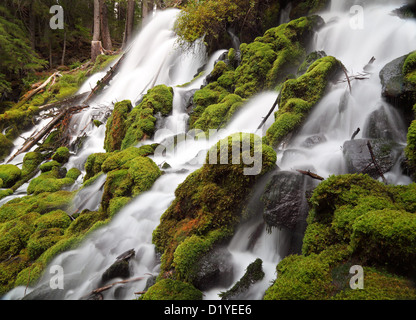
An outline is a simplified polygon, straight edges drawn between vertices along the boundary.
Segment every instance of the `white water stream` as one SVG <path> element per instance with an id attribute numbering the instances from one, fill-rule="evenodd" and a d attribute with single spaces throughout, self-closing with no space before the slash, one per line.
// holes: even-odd
<path id="1" fill-rule="evenodd" d="M 346 83 L 336 84 L 315 108 L 300 132 L 288 147 L 291 153 L 278 152 L 278 166 L 285 170 L 310 169 L 325 177 L 334 174 L 347 173 L 341 147 L 358 127 L 364 128 L 369 115 L 381 106 L 388 111 L 392 108 L 382 100 L 379 72 L 384 65 L 394 59 L 416 49 L 416 24 L 414 20 L 402 20 L 389 13 L 401 5 L 401 1 L 370 5 L 364 5 L 364 30 L 353 30 L 350 23 L 351 16 L 343 1 L 333 1 L 332 8 L 321 15 L 328 24 L 316 36 L 313 50 L 322 50 L 342 61 L 350 73 L 360 72 L 373 55 L 375 59 L 369 80 L 352 81 L 352 92 L 345 108 L 340 108 L 340 102 L 347 89 Z M 159 274 L 159 263 L 152 244 L 152 232 L 158 226 L 160 217 L 174 199 L 174 190 L 190 173 L 202 166 L 201 162 L 191 162 L 197 155 L 204 157 L 208 148 L 221 138 L 235 132 L 253 132 L 262 135 L 274 119 L 270 119 L 261 132 L 256 132 L 257 127 L 277 97 L 277 92 L 265 92 L 250 99 L 222 133 L 208 141 L 186 141 L 186 147 L 178 146 L 170 157 L 152 157 L 157 164 L 168 162 L 171 166 L 167 173 L 157 180 L 151 190 L 139 196 L 117 214 L 110 224 L 93 233 L 79 248 L 60 255 L 50 264 L 62 266 L 65 273 L 65 290 L 57 290 L 48 299 L 79 299 L 100 286 L 100 278 L 104 271 L 115 262 L 117 256 L 133 248 L 137 253 L 130 261 L 132 268 L 132 278 Z M 175 34 L 171 31 L 178 11 L 168 10 L 156 14 L 132 43 L 122 69 L 103 94 L 94 101 L 89 109 L 74 119 L 74 131 L 81 131 L 87 126 L 87 139 L 82 149 L 70 159 L 67 167 L 78 167 L 81 171 L 88 155 L 97 152 L 103 152 L 105 125 L 98 128 L 88 124 L 94 119 L 105 119 L 104 108 L 110 108 L 117 101 L 129 99 L 135 104 L 149 88 L 149 84 L 164 84 L 174 87 L 174 103 L 172 115 L 165 120 L 163 128 L 153 139 L 158 142 L 177 134 L 186 132 L 186 122 L 188 118 L 183 101 L 187 93 L 201 86 L 206 75 L 212 70 L 215 61 L 223 51 L 218 52 L 208 59 L 202 45 L 198 43 L 190 54 L 177 46 Z M 284 240 L 283 234 L 275 229 L 270 235 L 265 229 L 252 248 L 247 250 L 249 238 L 258 224 L 240 226 L 228 248 L 232 255 L 234 274 L 233 284 L 240 279 L 248 265 L 258 258 L 262 259 L 266 277 L 250 289 L 245 299 L 261 299 L 265 291 L 275 277 L 275 267 L 282 258 L 281 253 Z M 135 299 L 134 293 L 143 290 L 146 284 L 146 279 L 123 286 L 117 286 L 105 292 L 105 299 Z M 327 141 L 307 149 L 301 145 L 305 139 L 316 134 L 324 135 Z M 197 70 L 207 62 L 205 75 L 184 88 L 175 87 L 192 80 Z M 27 293 L 36 292 L 43 287 L 48 288 L 51 275 L 47 272 L 36 288 L 27 288 Z M 393 183 L 409 183 L 409 179 L 397 171 L 387 175 Z M 19 287 L 8 293 L 4 299 L 19 299 L 24 295 L 25 287 Z M 218 299 L 218 293 L 229 288 L 217 288 L 204 293 L 206 299 Z M 99 79 L 99 75 L 91 78 L 80 91 L 88 90 Z M 87 190 L 91 195 L 98 192 L 100 181 Z M 93 208 L 99 203 L 92 198 L 90 204 Z M 407 130 L 398 123 L 397 127 L 403 131 Z"/>

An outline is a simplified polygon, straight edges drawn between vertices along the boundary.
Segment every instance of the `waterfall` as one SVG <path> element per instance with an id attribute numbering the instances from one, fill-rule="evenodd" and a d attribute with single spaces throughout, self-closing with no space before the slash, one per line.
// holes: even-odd
<path id="1" fill-rule="evenodd" d="M 286 149 L 278 152 L 278 166 L 284 170 L 311 168 L 321 176 L 346 173 L 342 147 L 357 127 L 363 129 L 358 137 L 363 137 L 368 119 L 373 112 L 381 108 L 392 116 L 396 116 L 393 108 L 382 100 L 379 72 L 386 63 L 416 49 L 416 26 L 414 21 L 402 20 L 390 14 L 402 2 L 381 4 L 364 4 L 364 29 L 351 30 L 351 15 L 344 1 L 333 1 L 331 9 L 321 15 L 328 24 L 316 34 L 312 50 L 320 50 L 339 59 L 351 74 L 362 71 L 372 56 L 376 58 L 367 79 L 353 81 L 350 93 L 345 82 L 334 84 L 314 109 L 297 135 Z M 132 268 L 131 278 L 144 277 L 136 282 L 112 288 L 105 293 L 105 299 L 135 299 L 134 293 L 143 290 L 149 277 L 159 275 L 160 262 L 152 243 L 152 232 L 158 226 L 161 216 L 174 200 L 176 187 L 184 181 L 189 174 L 202 166 L 202 161 L 192 161 L 206 155 L 206 150 L 222 138 L 230 134 L 242 131 L 263 135 L 273 121 L 271 116 L 260 133 L 257 128 L 277 98 L 278 92 L 267 91 L 249 99 L 223 131 L 208 140 L 187 140 L 186 144 L 177 146 L 174 153 L 166 157 L 156 155 L 151 157 L 158 165 L 165 161 L 172 167 L 158 179 L 150 190 L 140 195 L 122 209 L 110 223 L 89 235 L 80 247 L 57 256 L 49 265 L 60 265 L 65 272 L 65 290 L 47 291 L 52 275 L 47 270 L 39 284 L 32 288 L 18 287 L 8 293 L 4 299 L 21 299 L 26 293 L 33 298 L 54 299 L 81 299 L 100 286 L 102 273 L 114 263 L 119 255 L 133 248 L 137 253 L 130 261 Z M 71 124 L 75 133 L 83 133 L 88 137 L 79 151 L 70 158 L 67 168 L 77 167 L 81 171 L 88 155 L 103 151 L 105 125 L 97 128 L 89 124 L 93 118 L 105 121 L 115 102 L 128 99 L 135 105 L 152 85 L 163 84 L 174 87 L 173 114 L 158 123 L 158 131 L 153 140 L 145 143 L 160 142 L 187 131 L 187 115 L 184 102 L 192 91 L 199 89 L 224 50 L 218 51 L 208 58 L 202 43 L 197 42 L 191 51 L 186 51 L 179 46 L 172 28 L 179 11 L 174 9 L 156 13 L 139 34 L 128 49 L 128 53 L 121 69 L 104 91 L 91 103 L 90 108 L 74 117 Z M 240 226 L 228 246 L 234 268 L 233 284 L 240 279 L 248 265 L 257 258 L 261 258 L 266 276 L 246 293 L 245 299 L 261 299 L 270 282 L 276 277 L 275 267 L 284 256 L 285 233 L 278 230 L 267 232 L 266 228 L 262 229 L 255 243 L 249 244 L 250 238 L 262 219 Z M 104 180 L 105 175 L 81 192 L 78 201 L 86 208 L 95 208 L 101 198 L 99 190 Z M 397 166 L 385 176 L 395 183 L 409 183 L 408 177 L 402 176 Z M 104 75 L 105 71 L 92 77 L 81 87 L 80 92 L 87 92 Z M 311 148 L 304 148 L 305 139 L 317 135 L 324 137 L 323 142 Z M 218 299 L 218 293 L 230 288 L 216 288 L 204 293 L 206 299 Z M 398 140 L 403 144 L 406 128 L 397 121 L 396 126 Z M 200 70 L 204 70 L 204 74 L 193 82 L 194 77 Z M 21 158 L 16 158 L 15 163 L 21 162 Z"/>

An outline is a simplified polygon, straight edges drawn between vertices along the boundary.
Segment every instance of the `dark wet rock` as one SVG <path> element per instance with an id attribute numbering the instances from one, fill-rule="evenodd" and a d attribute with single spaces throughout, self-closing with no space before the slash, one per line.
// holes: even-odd
<path id="1" fill-rule="evenodd" d="M 343 146 L 344 157 L 346 161 L 347 167 L 349 173 L 366 173 L 374 178 L 378 178 L 380 175 L 378 171 L 374 165 L 369 166 L 372 162 L 372 158 L 366 142 L 370 141 L 374 156 L 383 173 L 390 171 L 400 158 L 403 152 L 403 147 L 391 140 L 379 139 L 369 140 L 371 139 L 358 139 L 354 140 L 346 141 Z"/>
<path id="2" fill-rule="evenodd" d="M 414 104 L 415 99 L 415 95 L 416 89 L 414 85 L 408 81 L 405 81 L 405 77 L 403 73 L 403 67 L 406 59 L 409 55 L 405 55 L 394 60 L 387 64 L 380 72 L 380 77 L 382 85 L 382 94 L 385 99 L 394 106 L 398 108 L 404 112 L 406 117 L 410 113 L 412 113 L 412 108 Z"/>
<path id="3" fill-rule="evenodd" d="M 102 282 L 106 282 L 112 279 L 119 278 L 126 279 L 130 277 L 131 275 L 129 263 L 129 261 L 134 255 L 135 257 L 135 253 L 134 248 L 123 253 L 116 258 L 116 262 L 111 265 L 103 274 L 102 277 Z"/>
<path id="4" fill-rule="evenodd" d="M 120 260 L 122 261 L 118 261 L 113 264 L 106 270 L 102 276 L 102 282 L 106 282 L 112 279 L 119 278 L 126 279 L 130 277 L 130 268 L 129 263 L 128 261 Z"/>
<path id="5" fill-rule="evenodd" d="M 288 250 L 289 253 L 297 253 L 301 250 L 303 236 L 307 226 L 306 219 L 308 215 L 308 209 L 307 196 L 315 187 L 318 183 L 318 181 L 296 172 L 280 171 L 272 175 L 265 189 L 262 199 L 264 206 L 264 212 L 263 216 L 266 223 L 270 228 L 274 227 L 279 229 L 283 229 L 287 231 L 289 239 Z"/>
<path id="6" fill-rule="evenodd" d="M 385 107 L 381 106 L 380 108 L 371 113 L 365 125 L 364 132 L 363 136 L 367 138 L 374 139 L 380 139 L 400 141 L 401 140 L 406 141 L 406 130 L 400 131 L 401 126 L 400 122 L 403 121 L 397 111 L 398 110 L 391 110 L 388 113 Z"/>
<path id="7" fill-rule="evenodd" d="M 323 143 L 327 141 L 326 137 L 322 134 L 317 134 L 319 135 L 314 135 L 307 138 L 301 145 L 302 147 L 307 148 L 312 148 L 317 145 Z"/>
<path id="8" fill-rule="evenodd" d="M 197 272 L 194 280 L 193 281 L 193 285 L 201 291 L 205 291 L 213 288 L 217 286 L 227 286 L 231 285 L 233 270 L 231 253 L 224 247 L 216 247 L 203 257 L 199 261 L 197 267 L 198 272 Z"/>

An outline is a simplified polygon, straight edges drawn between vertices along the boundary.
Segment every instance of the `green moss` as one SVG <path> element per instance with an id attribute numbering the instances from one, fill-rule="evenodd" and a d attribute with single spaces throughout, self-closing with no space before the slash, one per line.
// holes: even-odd
<path id="1" fill-rule="evenodd" d="M 74 180 L 74 181 L 78 179 L 78 178 L 81 174 L 80 170 L 76 168 L 72 168 L 67 172 L 66 177 L 66 178 Z"/>
<path id="2" fill-rule="evenodd" d="M 52 228 L 48 229 L 44 229 L 36 232 L 31 235 L 27 244 L 28 253 L 30 258 L 34 260 L 38 258 L 42 253 L 62 239 L 63 234 L 63 230 L 60 228 Z"/>
<path id="3" fill-rule="evenodd" d="M 57 211 L 52 211 L 39 217 L 34 222 L 35 231 L 40 231 L 45 229 L 54 228 L 59 228 L 64 229 L 68 228 L 71 223 L 71 220 L 66 212 L 62 210 L 55 210 Z"/>
<path id="4" fill-rule="evenodd" d="M 22 172 L 22 176 L 26 176 L 33 172 L 33 171 L 37 169 L 44 159 L 42 155 L 38 152 L 29 152 L 25 154 L 23 161 Z"/>
<path id="5" fill-rule="evenodd" d="M 243 104 L 243 100 L 240 96 L 233 94 L 229 94 L 222 100 L 217 104 L 212 104 L 206 108 L 198 119 L 193 125 L 193 129 L 199 129 L 204 131 L 208 131 L 210 129 L 218 129 L 222 125 L 226 125 L 227 123 L 232 117 L 236 111 L 238 111 Z"/>
<path id="6" fill-rule="evenodd" d="M 360 290 L 353 290 L 347 287 L 339 293 L 332 297 L 333 300 L 416 300 L 416 291 L 412 282 L 405 278 L 372 268 L 368 267 L 364 267 L 364 288 Z"/>
<path id="7" fill-rule="evenodd" d="M 278 276 L 272 286 L 267 289 L 264 298 L 266 300 L 318 300 L 327 299 L 335 288 L 332 282 L 331 269 L 334 265 L 337 259 L 327 259 L 324 252 L 319 255 L 313 254 L 306 256 L 291 255 L 283 259 L 277 266 L 277 272 Z"/>
<path id="8" fill-rule="evenodd" d="M 228 164 L 220 164 L 216 165 L 209 161 L 209 152 L 207 156 L 207 163 L 200 169 L 194 172 L 179 186 L 175 192 L 176 197 L 172 204 L 162 216 L 160 224 L 153 233 L 153 241 L 159 251 L 163 253 L 162 260 L 162 272 L 167 272 L 174 266 L 177 270 L 177 276 L 181 279 L 193 279 L 194 262 L 215 244 L 232 235 L 234 226 L 244 218 L 241 214 L 243 205 L 257 179 L 266 172 L 274 168 L 277 154 L 269 147 L 261 144 L 261 139 L 253 135 L 245 134 L 236 134 L 221 141 L 212 148 L 212 155 L 216 157 L 218 163 L 221 152 L 227 156 Z M 262 160 L 261 169 L 258 175 L 244 175 L 247 168 L 240 153 L 240 164 L 232 164 L 232 146 L 241 148 L 240 142 L 249 138 L 251 143 L 248 152 L 261 152 Z M 260 142 L 260 146 L 254 143 L 255 139 Z M 185 252 L 193 252 L 187 256 Z"/>
<path id="9" fill-rule="evenodd" d="M 0 165 L 0 179 L 2 179 L 3 183 L 3 188 L 10 188 L 20 179 L 21 175 L 21 171 L 17 166 L 9 164 L 5 164 L 7 165 Z"/>
<path id="10" fill-rule="evenodd" d="M 307 220 L 308 224 L 303 243 L 301 256 L 285 259 L 278 266 L 278 277 L 266 296 L 271 299 L 290 299 L 294 298 L 307 299 L 414 299 L 415 289 L 408 278 L 415 268 L 415 243 L 416 203 L 415 184 L 403 186 L 386 185 L 375 180 L 366 175 L 355 174 L 351 175 L 331 176 L 317 186 L 310 200 L 311 209 Z M 358 265 L 365 266 L 365 289 L 352 291 L 347 283 L 341 284 L 342 280 L 339 274 L 346 265 Z M 324 266 L 326 276 L 317 280 L 293 280 L 302 278 L 298 271 L 304 270 L 309 262 L 321 264 L 326 259 L 334 261 Z M 351 279 L 348 267 L 343 278 Z M 322 281 L 321 288 L 315 287 L 315 283 Z M 285 274 L 286 268 L 290 270 L 290 274 Z M 345 248 L 338 252 L 334 248 Z M 388 273 L 379 270 L 388 269 Z"/>
<path id="11" fill-rule="evenodd" d="M 50 161 L 45 163 L 40 166 L 40 169 L 42 173 L 49 172 L 57 168 L 60 168 L 62 166 L 59 162 L 55 161 Z"/>
<path id="12" fill-rule="evenodd" d="M 154 285 L 142 296 L 141 296 L 140 300 L 202 300 L 202 292 L 198 290 L 190 284 L 179 281 L 168 279 L 164 279 L 159 281 Z"/>
<path id="13" fill-rule="evenodd" d="M 133 108 L 129 100 L 125 100 L 115 104 L 114 109 L 112 114 L 108 120 L 106 126 L 106 132 L 104 145 L 104 149 L 108 152 L 112 152 L 121 149 L 122 140 L 124 139 L 127 130 L 126 123 L 127 118 L 129 113 Z"/>
<path id="14" fill-rule="evenodd" d="M 299 127 L 315 104 L 324 96 L 329 80 L 340 71 L 341 63 L 333 57 L 327 56 L 316 61 L 311 65 L 306 73 L 297 79 L 290 79 L 284 83 L 281 93 L 281 99 L 279 105 L 279 109 L 275 114 L 275 121 L 266 134 L 266 141 L 275 148 L 280 144 L 287 135 Z"/>
<path id="15" fill-rule="evenodd" d="M 248 266 L 245 273 L 241 279 L 229 290 L 225 292 L 220 293 L 219 296 L 224 300 L 228 300 L 226 299 L 232 298 L 236 295 L 245 291 L 253 284 L 263 279 L 265 275 L 264 270 L 263 272 L 262 265 L 263 261 L 258 258 L 252 263 Z"/>
<path id="16" fill-rule="evenodd" d="M 354 222 L 351 240 L 351 245 L 354 250 L 358 254 L 365 256 L 374 263 L 381 265 L 385 264 L 398 269 L 415 270 L 416 266 L 416 235 L 413 230 L 416 230 L 416 215 L 403 211 L 384 209 L 385 210 L 372 211 L 360 217 Z"/>
<path id="17" fill-rule="evenodd" d="M 112 153 L 96 153 L 89 156 L 88 157 L 85 166 L 86 174 L 84 178 L 84 182 L 85 182 L 98 174 L 102 171 L 101 167 L 104 162 L 111 154 Z"/>
<path id="18" fill-rule="evenodd" d="M 38 194 L 46 192 L 55 192 L 60 190 L 65 187 L 71 186 L 77 180 L 72 177 L 77 177 L 81 174 L 78 169 L 71 169 L 67 174 L 65 178 L 60 178 L 60 169 L 55 167 L 51 170 L 43 173 L 38 177 L 31 180 L 27 189 L 27 194 Z"/>
<path id="19" fill-rule="evenodd" d="M 45 193 L 39 194 L 35 196 L 27 196 L 11 200 L 2 206 L 0 208 L 0 223 L 8 221 L 12 219 L 18 218 L 27 214 L 27 213 L 34 212 L 41 214 L 60 209 L 65 210 L 71 205 L 73 196 L 73 192 L 63 191 L 60 191 L 52 193 Z"/>
<path id="20" fill-rule="evenodd" d="M 300 65 L 306 55 L 305 47 L 310 39 L 314 29 L 320 24 L 320 18 L 316 16 L 304 17 L 268 30 L 262 37 L 258 37 L 255 41 L 247 45 L 241 46 L 242 60 L 240 65 L 236 70 L 235 74 L 236 80 L 236 88 L 235 93 L 246 99 L 264 89 L 271 89 L 286 78 L 288 74 L 293 73 Z"/>
<path id="21" fill-rule="evenodd" d="M 200 118 L 206 108 L 211 105 L 217 104 L 228 95 L 231 94 L 227 90 L 218 84 L 218 82 L 212 82 L 203 88 L 195 92 L 193 100 L 195 107 L 190 117 L 189 124 L 190 122 L 190 128 L 193 129 L 196 121 Z"/>
<path id="22" fill-rule="evenodd" d="M 14 146 L 12 142 L 1 133 L 0 134 L 0 160 L 4 160 L 10 153 Z"/>
<path id="23" fill-rule="evenodd" d="M 113 217 L 124 207 L 132 200 L 130 197 L 117 197 L 115 198 L 110 200 L 109 207 L 108 211 L 109 217 Z"/>
<path id="24" fill-rule="evenodd" d="M 70 155 L 69 149 L 65 147 L 61 147 L 57 149 L 55 153 L 52 157 L 52 160 L 56 161 L 62 164 L 68 162 Z"/>
<path id="25" fill-rule="evenodd" d="M 15 192 L 11 189 L 3 189 L 5 190 L 0 190 L 0 199 L 2 199 L 13 194 Z"/>
<path id="26" fill-rule="evenodd" d="M 416 168 L 416 120 L 411 123 L 411 124 L 408 130 L 407 139 L 407 145 L 405 149 L 405 153 L 409 163 L 412 168 L 414 172 Z"/>
<path id="27" fill-rule="evenodd" d="M 167 116 L 172 112 L 173 96 L 173 89 L 163 85 L 159 85 L 149 90 L 144 97 L 142 102 L 130 112 L 125 122 L 126 133 L 122 141 L 121 150 L 134 146 L 147 137 L 151 137 L 154 133 L 156 120 L 155 115 L 159 113 L 163 116 Z"/>
<path id="28" fill-rule="evenodd" d="M 104 191 L 102 199 L 102 205 L 105 211 L 109 208 L 110 202 L 113 199 L 119 197 L 134 197 L 145 191 L 149 190 L 156 180 L 161 174 L 160 170 L 156 164 L 150 159 L 146 157 L 138 156 L 137 157 L 124 161 L 126 162 L 119 163 L 118 168 L 112 171 L 108 172 L 106 182 L 104 186 Z"/>

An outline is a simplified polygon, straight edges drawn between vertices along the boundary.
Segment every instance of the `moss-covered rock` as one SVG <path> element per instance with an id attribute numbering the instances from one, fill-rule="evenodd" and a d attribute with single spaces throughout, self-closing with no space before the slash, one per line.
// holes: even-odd
<path id="1" fill-rule="evenodd" d="M 14 146 L 12 141 L 11 141 L 5 136 L 1 133 L 0 134 L 0 160 L 4 160 L 10 153 Z"/>
<path id="2" fill-rule="evenodd" d="M 38 168 L 39 165 L 43 162 L 44 158 L 39 152 L 29 152 L 25 154 L 23 161 L 22 172 L 22 176 L 26 176 L 28 175 Z"/>
<path id="3" fill-rule="evenodd" d="M 2 182 L 3 188 L 11 188 L 20 178 L 22 173 L 20 169 L 17 166 L 9 164 L 5 164 L 7 165 L 0 165 L 0 179 L 2 179 L 3 183 Z"/>
<path id="4" fill-rule="evenodd" d="M 149 190 L 155 181 L 161 174 L 160 170 L 156 164 L 150 159 L 146 157 L 138 157 L 131 160 L 119 169 L 108 172 L 106 182 L 104 188 L 104 193 L 102 199 L 102 205 L 105 210 L 109 209 L 110 202 L 112 199 L 120 197 L 134 197 L 145 191 Z"/>
<path id="5" fill-rule="evenodd" d="M 74 168 L 67 172 L 65 177 L 61 179 L 61 170 L 57 167 L 53 167 L 51 170 L 44 172 L 38 177 L 31 180 L 28 187 L 27 192 L 29 194 L 38 194 L 46 192 L 55 192 L 61 190 L 62 188 L 70 186 L 75 183 L 75 181 L 81 173 L 78 169 Z"/>
<path id="6" fill-rule="evenodd" d="M 162 217 L 161 222 L 153 234 L 153 240 L 158 250 L 163 253 L 162 260 L 162 273 L 175 269 L 177 279 L 193 282 L 196 271 L 196 261 L 205 254 L 217 244 L 231 236 L 237 223 L 243 219 L 241 212 L 244 203 L 257 179 L 275 166 L 276 154 L 270 147 L 261 144 L 261 139 L 257 136 L 246 134 L 236 134 L 219 142 L 207 155 L 207 163 L 200 169 L 191 174 L 175 191 L 176 199 Z M 243 155 L 240 154 L 240 164 L 232 164 L 232 152 L 233 146 L 241 149 L 241 141 L 250 139 L 250 147 L 247 152 L 256 152 L 262 156 L 262 163 L 258 175 L 245 175 L 246 164 L 244 164 Z M 228 164 L 212 164 L 214 159 L 219 163 L 221 154 L 225 154 Z M 210 154 L 213 155 L 210 162 Z"/>
<path id="7" fill-rule="evenodd" d="M 134 146 L 147 137 L 151 137 L 155 131 L 155 127 L 156 119 L 155 115 L 159 113 L 163 116 L 167 116 L 172 112 L 173 96 L 173 89 L 163 85 L 159 85 L 149 90 L 143 99 L 141 103 L 130 112 L 125 122 L 126 133 L 122 140 L 121 150 Z"/>
<path id="8" fill-rule="evenodd" d="M 56 161 L 49 161 L 47 162 L 42 164 L 39 168 L 42 173 L 48 172 L 54 170 L 54 169 L 58 169 L 63 165 Z"/>
<path id="9" fill-rule="evenodd" d="M 70 155 L 69 149 L 65 147 L 61 147 L 57 149 L 55 153 L 52 157 L 52 160 L 56 161 L 59 163 L 63 164 L 67 162 L 68 162 Z"/>
<path id="10" fill-rule="evenodd" d="M 405 153 L 408 160 L 408 162 L 413 172 L 416 172 L 416 120 L 411 123 L 411 124 L 408 130 L 407 139 L 407 145 L 405 149 Z"/>
<path id="11" fill-rule="evenodd" d="M 204 131 L 208 131 L 210 129 L 217 129 L 222 126 L 227 124 L 230 120 L 236 111 L 237 111 L 242 107 L 244 100 L 239 96 L 235 94 L 230 94 L 225 97 L 217 104 L 212 104 L 207 107 L 202 114 L 194 124 L 192 129 L 199 129 Z"/>
<path id="12" fill-rule="evenodd" d="M 415 299 L 415 287 L 409 279 L 415 269 L 414 235 L 415 225 L 416 185 L 398 186 L 386 185 L 362 174 L 331 176 L 317 186 L 310 200 L 311 208 L 308 219 L 308 226 L 303 240 L 302 255 L 286 257 L 277 267 L 278 276 L 274 284 L 266 293 L 265 299 Z M 364 267 L 364 290 L 352 290 L 345 279 L 350 280 L 349 270 L 352 265 L 360 265 Z"/>
<path id="13" fill-rule="evenodd" d="M 108 120 L 106 126 L 106 133 L 104 145 L 104 149 L 108 152 L 112 152 L 121 149 L 121 145 L 127 130 L 126 123 L 127 118 L 129 113 L 133 108 L 129 100 L 125 100 L 115 104 L 112 114 Z"/>
<path id="14" fill-rule="evenodd" d="M 164 279 L 159 281 L 148 290 L 144 295 L 140 297 L 140 300 L 183 300 L 181 301 L 190 300 L 202 300 L 202 292 L 198 290 L 190 284 L 175 280 L 169 279 Z"/>
<path id="15" fill-rule="evenodd" d="M 342 64 L 338 60 L 331 56 L 327 56 L 316 61 L 311 65 L 306 73 L 297 79 L 290 79 L 284 83 L 281 93 L 281 97 L 279 105 L 279 109 L 275 114 L 275 121 L 266 133 L 265 141 L 270 145 L 276 148 L 283 140 L 286 137 L 301 125 L 313 107 L 323 96 L 327 88 L 329 81 L 341 71 Z"/>
<path id="16" fill-rule="evenodd" d="M 255 41 L 249 44 L 243 44 L 241 47 L 242 60 L 240 65 L 236 70 L 235 74 L 236 80 L 236 88 L 235 93 L 244 98 L 247 98 L 265 88 L 274 88 L 278 83 L 283 81 L 290 74 L 295 72 L 306 56 L 306 52 L 305 47 L 311 39 L 313 32 L 323 25 L 323 19 L 317 16 L 301 18 L 268 30 L 262 37 L 258 37 Z"/>

